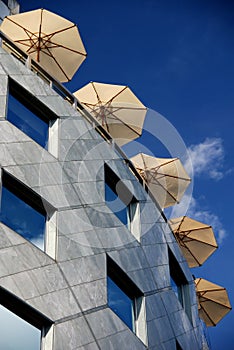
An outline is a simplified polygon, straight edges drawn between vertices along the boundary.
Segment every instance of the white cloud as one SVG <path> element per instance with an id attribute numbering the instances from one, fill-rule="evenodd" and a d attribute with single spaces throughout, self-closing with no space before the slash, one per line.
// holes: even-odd
<path id="1" fill-rule="evenodd" d="M 198 176 L 203 175 L 207 176 L 212 179 L 217 180 L 217 181 L 223 178 L 224 172 L 222 171 L 224 159 L 224 149 L 222 139 L 218 138 L 206 138 L 204 142 L 195 145 L 191 145 L 188 149 L 188 157 L 185 163 L 185 167 L 190 175 L 193 171 L 194 176 Z"/>

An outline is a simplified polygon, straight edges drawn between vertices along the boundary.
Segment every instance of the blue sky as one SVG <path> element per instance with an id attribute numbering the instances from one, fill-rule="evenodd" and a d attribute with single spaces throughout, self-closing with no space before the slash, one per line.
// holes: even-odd
<path id="1" fill-rule="evenodd" d="M 145 105 L 152 110 L 159 113 L 175 127 L 188 149 L 193 160 L 194 172 L 192 199 L 189 211 L 191 217 L 212 225 L 220 245 L 218 251 L 200 268 L 193 271 L 196 277 L 203 277 L 215 283 L 225 286 L 228 290 L 231 302 L 234 306 L 233 252 L 234 236 L 232 219 L 234 188 L 232 183 L 234 171 L 233 157 L 234 71 L 234 47 L 233 43 L 234 25 L 234 5 L 231 1 L 191 0 L 121 0 L 114 2 L 103 0 L 96 1 L 52 0 L 20 0 L 21 12 L 43 7 L 65 17 L 78 25 L 88 56 L 67 87 L 72 92 L 91 81 L 129 85 Z M 234 315 L 231 311 L 217 326 L 209 330 L 213 350 L 233 349 L 234 335 L 233 331 Z M 158 157 L 176 156 L 161 143 L 147 137 L 146 132 L 137 146 L 137 151 L 144 149 L 143 145 Z M 183 202 L 176 212 L 186 207 Z M 150 122 L 155 123 L 158 118 L 151 117 Z"/>

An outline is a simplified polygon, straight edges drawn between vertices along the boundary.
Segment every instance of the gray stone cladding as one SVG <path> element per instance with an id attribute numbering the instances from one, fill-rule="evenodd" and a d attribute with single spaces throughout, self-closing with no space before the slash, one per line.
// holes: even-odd
<path id="1" fill-rule="evenodd" d="M 53 335 L 49 341 L 46 337 L 42 349 L 71 350 L 116 350 L 123 349 L 177 350 L 176 341 L 183 350 L 195 350 L 202 349 L 202 339 L 193 279 L 187 264 L 165 220 L 142 186 L 118 154 L 92 127 L 79 112 L 52 89 L 39 77 L 11 55 L 0 49 L 0 166 L 2 170 L 13 176 L 30 188 L 53 206 L 56 212 L 54 243 L 55 247 L 54 253 L 44 252 L 0 222 L 0 286 L 52 321 L 51 331 Z M 58 119 L 58 151 L 56 157 L 44 149 L 13 125 L 6 120 L 8 85 L 10 79 L 14 80 L 56 114 Z M 142 292 L 144 299 L 144 319 L 145 325 L 141 325 L 140 337 L 131 331 L 119 317 L 107 306 L 107 271 L 106 264 L 107 256 L 112 259 Z M 140 235 L 136 238 L 105 204 L 104 187 L 104 163 L 108 165 L 123 182 L 139 202 L 140 210 Z M 168 248 L 170 248 L 188 281 L 191 307 L 191 316 L 186 313 L 172 289 L 170 282 Z"/>
<path id="2" fill-rule="evenodd" d="M 19 3 L 15 0 L 0 0 L 0 25 L 5 16 L 16 14 L 19 13 Z"/>

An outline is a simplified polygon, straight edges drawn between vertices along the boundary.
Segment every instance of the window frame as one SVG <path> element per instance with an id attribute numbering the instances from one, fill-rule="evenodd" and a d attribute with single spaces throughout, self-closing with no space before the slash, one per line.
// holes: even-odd
<path id="1" fill-rule="evenodd" d="M 191 303 L 189 289 L 189 283 L 184 274 L 177 260 L 171 250 L 171 249 L 168 248 L 169 263 L 170 281 L 171 287 L 174 292 L 175 293 L 178 300 L 188 316 L 191 321 Z M 177 293 L 173 290 L 173 286 L 172 281 L 173 281 L 177 288 Z"/>
<path id="2" fill-rule="evenodd" d="M 132 329 L 128 327 L 126 323 L 121 317 L 116 314 L 126 325 L 146 346 L 148 344 L 147 333 L 146 321 L 145 300 L 144 294 L 130 278 L 119 266 L 118 264 L 107 255 L 106 257 L 107 271 L 107 278 L 109 277 L 122 291 L 125 294 L 132 300 L 132 305 L 133 309 L 132 316 L 133 317 L 132 324 Z M 108 283 L 107 285 L 107 303 L 111 310 L 115 312 L 108 304 Z"/>
<path id="3" fill-rule="evenodd" d="M 2 188 L 4 187 L 14 194 L 17 197 L 23 201 L 41 214 L 45 216 L 44 246 L 44 251 L 54 259 L 55 259 L 56 255 L 57 233 L 57 227 L 56 223 L 57 213 L 56 209 L 47 201 L 40 196 L 30 188 L 23 183 L 4 169 L 0 169 L 0 207 L 1 209 L 2 197 Z M 25 239 L 32 244 L 34 244 L 22 235 L 20 236 Z"/>
<path id="4" fill-rule="evenodd" d="M 46 150 L 54 156 L 58 158 L 58 116 L 50 109 L 35 96 L 32 94 L 17 82 L 10 77 L 8 80 L 8 93 L 7 104 L 6 115 L 5 119 L 20 130 L 31 139 L 35 142 L 41 147 Z M 37 141 L 13 123 L 8 119 L 9 101 L 9 95 L 11 95 L 21 104 L 27 109 L 43 121 L 48 124 L 48 130 L 47 145 L 44 147 L 40 145 Z"/>
<path id="5" fill-rule="evenodd" d="M 0 287 L 0 305 L 7 309 L 14 314 L 23 320 L 27 322 L 39 330 L 41 333 L 40 350 L 52 350 L 53 328 L 53 322 L 49 318 L 33 307 L 12 293 L 1 286 Z"/>
<path id="6" fill-rule="evenodd" d="M 139 202 L 124 183 L 106 163 L 104 165 L 104 182 L 123 203 L 126 207 L 127 217 L 127 222 L 125 225 L 132 234 L 139 240 L 140 238 L 140 207 Z M 106 200 L 106 187 L 104 188 L 105 194 L 105 202 L 108 207 L 112 210 L 111 206 L 110 206 Z M 113 211 L 113 212 L 118 218 L 118 215 Z M 119 219 L 124 225 L 124 222 L 119 218 Z"/>

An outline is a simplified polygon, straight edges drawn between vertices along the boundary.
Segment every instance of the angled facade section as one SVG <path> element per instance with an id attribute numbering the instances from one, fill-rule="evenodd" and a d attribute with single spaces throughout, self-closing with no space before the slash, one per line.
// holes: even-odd
<path id="1" fill-rule="evenodd" d="M 39 241 L 28 236 L 25 227 L 26 218 L 23 213 L 18 213 L 16 226 L 8 224 L 16 217 L 17 206 L 8 214 L 8 220 L 0 220 L 0 298 L 2 306 L 8 309 L 40 330 L 41 336 L 39 348 L 48 350 L 145 349 L 192 350 L 203 349 L 201 325 L 198 315 L 194 281 L 187 264 L 163 215 L 128 166 L 126 161 L 100 133 L 89 123 L 83 110 L 65 100 L 50 86 L 13 56 L 0 49 L 0 145 L 1 189 L 0 196 L 3 209 L 3 186 L 11 189 L 25 203 L 42 212 L 45 219 L 43 235 Z M 25 107 L 25 97 L 28 109 L 33 108 L 40 120 L 47 120 L 47 140 L 42 144 L 36 140 L 29 131 L 30 122 L 16 125 L 9 118 L 9 95 L 13 86 L 17 88 L 17 98 Z M 106 185 L 114 188 L 115 199 L 121 198 L 124 212 L 120 215 L 107 201 Z M 13 112 L 18 115 L 19 109 L 13 106 Z M 122 220 L 122 214 L 128 218 Z M 5 213 L 1 210 L 2 219 Z"/>

